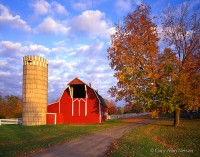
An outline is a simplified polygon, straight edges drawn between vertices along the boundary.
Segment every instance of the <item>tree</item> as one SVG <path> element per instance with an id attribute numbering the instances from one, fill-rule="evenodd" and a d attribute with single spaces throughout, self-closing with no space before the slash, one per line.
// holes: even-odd
<path id="1" fill-rule="evenodd" d="M 164 11 L 162 17 L 162 25 L 163 29 L 164 39 L 168 44 L 168 46 L 172 48 L 172 52 L 176 55 L 178 61 L 177 72 L 176 77 L 173 78 L 172 82 L 176 82 L 176 88 L 172 88 L 174 89 L 173 95 L 171 97 L 171 101 L 175 115 L 174 122 L 174 126 L 178 126 L 180 122 L 180 109 L 184 108 L 188 108 L 195 109 L 199 107 L 199 97 L 200 99 L 199 90 L 199 83 L 198 83 L 200 75 L 200 71 L 199 66 L 200 62 L 199 57 L 200 59 L 200 54 L 199 50 L 200 46 L 200 24 L 199 11 L 192 13 L 190 12 L 186 3 L 184 3 L 179 7 L 172 7 L 168 6 Z"/>
<path id="2" fill-rule="evenodd" d="M 134 105 L 130 104 L 126 104 L 123 108 L 124 108 L 124 114 L 128 113 L 132 113 L 132 106 Z"/>
<path id="3" fill-rule="evenodd" d="M 177 87 L 176 77 L 177 77 L 178 72 L 177 67 L 179 66 L 179 62 L 177 58 L 175 53 L 169 48 L 165 48 L 163 53 L 159 54 L 157 65 L 157 68 L 159 75 L 158 79 L 156 80 L 157 86 L 153 96 L 154 100 L 154 103 L 149 108 L 155 112 L 162 112 L 160 113 L 167 112 L 171 112 L 174 110 L 173 107 L 173 96 Z M 149 110 L 148 107 L 147 110 Z"/>
<path id="4" fill-rule="evenodd" d="M 133 102 L 135 103 L 125 105 L 123 108 L 124 109 L 124 113 L 141 113 L 145 111 L 143 104 L 138 101 Z"/>
<path id="5" fill-rule="evenodd" d="M 104 98 L 104 101 L 107 107 L 109 105 L 109 101 L 108 100 Z"/>
<path id="6" fill-rule="evenodd" d="M 108 109 L 108 114 L 110 115 L 117 114 L 117 108 L 115 102 L 112 100 L 111 99 L 107 105 Z"/>
<path id="7" fill-rule="evenodd" d="M 156 80 L 158 77 L 157 69 L 156 65 L 158 57 L 158 43 L 159 39 L 156 24 L 153 23 L 150 14 L 150 6 L 143 3 L 137 6 L 135 10 L 127 15 L 124 19 L 124 23 L 121 27 L 118 23 L 115 28 L 117 32 L 111 36 L 112 43 L 110 47 L 107 49 L 108 53 L 108 59 L 110 60 L 110 64 L 111 68 L 115 70 L 114 76 L 118 81 L 117 85 L 110 88 L 109 92 L 111 96 L 116 97 L 116 101 L 124 99 L 128 104 L 132 104 L 135 100 L 139 101 L 144 105 L 148 107 L 152 105 L 153 101 L 152 96 L 156 89 Z"/>
<path id="8" fill-rule="evenodd" d="M 6 117 L 3 115 L 5 115 L 4 111 L 3 107 L 4 108 L 3 98 L 1 94 L 0 96 L 0 119 Z"/>
<path id="9" fill-rule="evenodd" d="M 0 97 L 0 118 L 18 118 L 22 117 L 22 101 L 19 97 L 11 95 L 11 96 Z"/>
<path id="10" fill-rule="evenodd" d="M 117 114 L 123 114 L 122 111 L 122 107 L 118 106 L 120 107 L 117 107 Z"/>
<path id="11" fill-rule="evenodd" d="M 144 106 L 139 102 L 135 102 L 132 106 L 132 113 L 141 113 L 145 112 Z"/>

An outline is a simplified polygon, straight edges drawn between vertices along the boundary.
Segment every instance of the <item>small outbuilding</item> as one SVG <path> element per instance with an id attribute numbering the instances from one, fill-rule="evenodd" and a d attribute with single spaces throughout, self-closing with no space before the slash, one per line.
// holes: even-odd
<path id="1" fill-rule="evenodd" d="M 97 91 L 92 88 L 91 85 L 89 85 L 77 78 L 74 78 L 73 80 L 68 83 L 68 87 L 63 91 L 62 95 L 58 101 L 47 106 L 47 124 L 88 124 L 101 123 L 108 119 L 108 109 L 105 103 L 103 98 L 99 95 Z"/>

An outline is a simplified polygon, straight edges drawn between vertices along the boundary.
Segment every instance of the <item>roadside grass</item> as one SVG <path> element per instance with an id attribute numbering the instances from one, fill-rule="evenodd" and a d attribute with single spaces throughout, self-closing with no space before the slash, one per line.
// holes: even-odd
<path id="1" fill-rule="evenodd" d="M 172 126 L 173 122 L 172 118 L 167 120 L 164 120 L 151 124 L 140 127 L 135 129 L 131 132 L 115 142 L 113 144 L 110 151 L 106 156 L 113 157 L 129 157 L 133 156 L 140 157 L 174 157 L 172 156 L 179 157 L 195 157 L 199 156 L 200 150 L 199 140 L 200 134 L 200 119 L 195 119 L 191 120 L 185 119 L 181 119 L 181 126 L 177 127 Z"/>
<path id="2" fill-rule="evenodd" d="M 109 120 L 106 122 L 101 124 L 87 125 L 52 125 L 34 126 L 30 126 L 8 125 L 1 125 L 0 128 L 0 157 L 26 156 L 30 154 L 60 143 L 72 140 L 81 136 L 89 134 L 93 132 L 101 130 L 122 124 L 123 123 L 119 120 Z"/>

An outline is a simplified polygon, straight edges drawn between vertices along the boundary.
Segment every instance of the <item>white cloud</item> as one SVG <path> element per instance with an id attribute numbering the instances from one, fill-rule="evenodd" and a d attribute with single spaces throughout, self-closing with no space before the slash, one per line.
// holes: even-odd
<path id="1" fill-rule="evenodd" d="M 56 21 L 52 18 L 50 17 L 46 17 L 48 18 L 45 18 L 41 24 L 39 24 L 38 28 L 37 26 L 37 31 L 41 33 L 48 33 L 46 34 L 50 33 L 57 34 L 66 35 L 70 29 L 70 27 L 68 27 L 61 23 Z"/>
<path id="2" fill-rule="evenodd" d="M 75 56 L 77 53 L 73 51 L 73 52 L 68 53 L 68 56 Z"/>
<path id="3" fill-rule="evenodd" d="M 76 10 L 81 10 L 81 11 L 89 9 L 94 5 L 94 2 L 91 0 L 81 0 L 78 2 L 76 2 L 72 4 L 73 8 Z"/>
<path id="4" fill-rule="evenodd" d="M 48 3 L 47 1 L 43 0 L 39 0 L 37 1 L 36 1 L 32 4 L 31 5 L 33 6 L 34 10 L 36 16 L 48 14 L 57 15 L 67 15 L 68 13 L 68 12 L 65 8 L 64 6 L 59 3 L 55 1 L 51 2 L 53 3 Z"/>
<path id="5" fill-rule="evenodd" d="M 6 76 L 10 76 L 12 74 L 10 72 L 6 72 L 0 71 L 0 75 L 1 77 Z"/>
<path id="6" fill-rule="evenodd" d="M 2 91 L 9 90 L 12 94 L 13 88 L 18 91 L 18 95 L 21 91 L 21 85 L 20 83 L 22 74 L 22 60 L 23 56 L 28 55 L 38 55 L 48 59 L 49 67 L 49 92 L 51 99 L 55 99 L 61 95 L 63 90 L 65 89 L 68 82 L 75 77 L 78 77 L 87 83 L 92 82 L 93 89 L 98 89 L 102 96 L 107 97 L 107 93 L 108 87 L 112 85 L 112 73 L 106 59 L 106 61 L 102 59 L 102 53 L 104 50 L 104 42 L 98 40 L 93 43 L 89 44 L 80 44 L 69 47 L 65 39 L 55 43 L 53 48 L 50 48 L 43 45 L 30 42 L 21 43 L 17 42 L 7 41 L 0 41 L 0 52 L 1 56 L 0 63 L 0 85 L 3 86 Z M 1 80 L 5 84 L 3 85 L 1 84 Z M 54 53 L 60 51 L 60 53 Z M 15 76 L 13 79 L 13 75 Z M 2 56 L 1 51 L 3 54 Z M 56 55 L 53 57 L 51 56 Z"/>
<path id="7" fill-rule="evenodd" d="M 41 52 L 39 53 L 44 52 L 50 52 L 49 48 L 46 47 L 41 45 L 36 44 L 33 44 L 29 45 L 29 51 L 32 52 Z"/>
<path id="8" fill-rule="evenodd" d="M 110 35 L 114 34 L 116 32 L 115 27 L 111 27 L 107 30 L 107 34 L 109 35 L 110 38 Z"/>
<path id="9" fill-rule="evenodd" d="M 34 7 L 35 14 L 38 15 L 42 15 L 47 14 L 49 9 L 50 9 L 50 4 L 44 0 L 41 0 L 37 1 L 31 5 Z"/>
<path id="10" fill-rule="evenodd" d="M 65 52 L 67 49 L 64 47 L 54 47 L 56 48 L 52 48 L 52 52 L 57 53 L 61 52 Z"/>
<path id="11" fill-rule="evenodd" d="M 2 50 L 7 50 L 12 52 L 13 51 L 18 51 L 21 47 L 22 46 L 21 43 L 14 43 L 10 41 L 1 41 L 0 44 L 1 47 L 0 52 L 4 51 Z"/>
<path id="12" fill-rule="evenodd" d="M 64 60 L 51 60 L 50 59 L 49 64 L 51 64 L 51 66 L 55 67 L 59 67 L 65 64 L 67 62 Z"/>
<path id="13" fill-rule="evenodd" d="M 65 40 L 60 40 L 62 41 L 57 41 L 53 44 L 56 46 L 64 47 L 67 46 L 67 41 Z"/>
<path id="14" fill-rule="evenodd" d="M 115 6 L 117 14 L 121 15 L 125 15 L 123 14 L 127 12 L 130 11 L 132 3 L 131 0 L 117 0 Z M 135 0 L 137 1 L 139 0 Z"/>
<path id="15" fill-rule="evenodd" d="M 90 47 L 90 46 L 85 44 L 85 46 L 83 43 L 82 45 L 78 45 L 77 50 L 78 51 L 82 51 L 83 52 L 87 51 Z"/>
<path id="16" fill-rule="evenodd" d="M 79 58 L 80 57 L 84 57 L 83 58 L 87 57 L 91 57 L 93 58 L 89 60 L 96 59 L 96 56 L 99 54 L 101 54 L 101 52 L 104 46 L 104 42 L 100 41 L 96 41 L 96 42 L 89 44 L 91 45 L 87 44 L 79 44 L 75 47 L 74 52 L 77 52 L 72 54 L 73 55 L 77 54 Z"/>
<path id="17" fill-rule="evenodd" d="M 83 12 L 82 13 L 82 14 L 76 17 L 72 20 L 72 24 L 74 27 L 74 29 L 80 31 L 85 32 L 92 36 L 96 36 L 97 35 L 105 37 L 108 37 L 110 32 L 109 33 L 110 25 L 110 21 L 106 20 L 105 15 L 105 14 L 98 10 L 88 10 Z"/>
<path id="18" fill-rule="evenodd" d="M 46 54 L 52 52 L 52 50 L 42 45 L 29 43 L 28 45 L 25 45 L 18 42 L 6 41 L 1 41 L 0 44 L 0 54 L 5 57 L 9 57 L 13 58 L 22 57 L 25 55 L 29 55 L 32 54 L 37 55 L 44 56 L 45 52 Z"/>
<path id="19" fill-rule="evenodd" d="M 61 52 L 67 52 L 71 53 L 73 53 L 71 52 L 75 50 L 71 47 L 71 44 L 70 46 L 66 40 L 60 40 L 62 41 L 57 41 L 52 45 L 56 46 L 52 49 L 52 52 L 56 52 L 54 53 Z"/>
<path id="20" fill-rule="evenodd" d="M 30 25 L 29 27 L 28 25 L 24 20 L 23 21 L 19 15 L 14 16 L 9 12 L 8 7 L 7 9 L 4 5 L 0 4 L 0 24 L 3 25 L 9 25 L 10 27 L 19 28 L 23 30 L 28 32 L 31 31 Z"/>
<path id="21" fill-rule="evenodd" d="M 68 56 L 72 56 L 76 54 L 78 52 L 73 50 L 75 49 L 70 48 L 66 46 L 61 46 L 57 45 L 51 49 L 43 45 L 38 44 L 30 42 L 21 43 L 17 42 L 7 41 L 0 41 L 0 55 L 3 57 L 15 58 L 16 57 L 22 57 L 25 55 L 34 55 L 45 56 L 54 57 L 55 60 L 55 57 L 58 57 L 63 54 L 64 54 L 66 58 Z M 63 55 L 62 58 L 64 58 L 64 57 Z"/>
<path id="22" fill-rule="evenodd" d="M 78 70 L 76 69 L 75 69 L 78 64 L 78 62 L 77 61 L 73 61 L 65 60 L 60 57 L 59 59 L 55 59 L 51 60 L 48 61 L 49 65 L 49 75 L 53 77 L 58 77 L 65 76 L 65 73 L 73 73 L 73 72 Z"/>
<path id="23" fill-rule="evenodd" d="M 65 7 L 60 4 L 56 2 L 52 2 L 51 5 L 53 11 L 58 14 L 63 15 L 67 15 L 68 13 L 68 12 L 65 8 Z"/>
<path id="24" fill-rule="evenodd" d="M 95 48 L 99 51 L 102 50 L 102 49 L 104 45 L 104 43 L 102 42 L 98 42 L 95 44 Z"/>
<path id="25" fill-rule="evenodd" d="M 140 5 L 142 2 L 142 0 L 134 0 L 137 5 Z"/>

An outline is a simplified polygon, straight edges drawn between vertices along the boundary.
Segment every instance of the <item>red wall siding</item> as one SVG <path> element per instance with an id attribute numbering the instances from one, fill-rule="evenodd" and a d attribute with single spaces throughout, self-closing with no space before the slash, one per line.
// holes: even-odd
<path id="1" fill-rule="evenodd" d="M 47 106 L 47 113 L 59 113 L 59 102 L 56 102 L 52 104 Z"/>
<path id="2" fill-rule="evenodd" d="M 47 124 L 55 124 L 55 117 L 56 119 L 56 124 L 63 124 L 64 122 L 63 118 L 63 114 L 57 113 L 55 114 L 47 114 L 46 119 Z"/>
<path id="3" fill-rule="evenodd" d="M 102 106 L 102 120 L 103 122 L 107 120 L 108 118 L 108 108 L 104 106 Z"/>
<path id="4" fill-rule="evenodd" d="M 53 114 L 47 114 L 46 119 L 47 124 L 55 124 L 55 115 Z"/>
<path id="5" fill-rule="evenodd" d="M 87 92 L 88 96 L 87 101 L 87 114 L 85 117 L 85 104 L 86 98 L 80 99 L 80 98 L 75 101 L 74 104 L 74 115 L 72 116 L 72 98 L 71 98 L 69 93 L 69 89 L 65 90 L 60 100 L 60 115 L 59 112 L 59 104 L 58 102 L 48 106 L 48 107 L 47 111 L 51 113 L 57 113 L 57 124 L 63 124 L 61 123 L 70 124 L 86 124 L 99 123 L 99 121 L 105 121 L 106 118 L 102 115 L 101 119 L 99 119 L 99 102 L 94 92 L 91 88 L 87 86 Z M 49 117 L 49 121 L 47 117 L 47 124 L 52 124 L 53 119 L 50 115 Z M 102 105 L 101 108 L 102 112 L 105 112 L 105 109 Z M 80 105 L 79 106 L 79 102 L 78 100 L 80 100 Z M 79 107 L 80 106 L 80 110 L 79 112 Z M 75 99 L 75 98 L 73 99 L 74 101 Z"/>
<path id="6" fill-rule="evenodd" d="M 70 118 L 72 114 L 72 109 L 70 105 L 72 103 L 71 98 L 69 92 L 69 90 L 65 90 L 63 93 L 63 94 L 60 100 L 60 104 L 61 112 L 63 115 L 63 123 L 70 123 L 70 119 L 72 118 Z"/>
<path id="7" fill-rule="evenodd" d="M 105 107 L 106 117 L 105 115 L 105 120 L 108 120 L 108 107 Z"/>
<path id="8" fill-rule="evenodd" d="M 57 117 L 56 124 L 63 124 L 64 122 L 63 114 L 61 113 L 57 113 Z"/>

